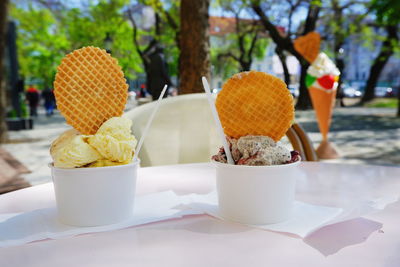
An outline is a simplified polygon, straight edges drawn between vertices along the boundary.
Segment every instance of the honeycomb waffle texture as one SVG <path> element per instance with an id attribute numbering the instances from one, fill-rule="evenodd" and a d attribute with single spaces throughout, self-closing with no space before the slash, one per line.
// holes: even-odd
<path id="1" fill-rule="evenodd" d="M 293 98 L 285 83 L 278 78 L 263 72 L 252 71 L 239 73 L 233 76 L 225 83 L 216 100 L 216 106 L 224 131 L 227 136 L 237 138 L 248 135 L 261 135 L 268 136 L 277 141 L 281 139 L 290 127 L 294 119 L 294 107 Z"/>
<path id="2" fill-rule="evenodd" d="M 57 103 L 57 107 L 65 118 L 67 122 L 82 134 L 95 134 L 99 127 L 107 120 L 112 117 L 121 116 L 125 107 L 128 95 L 128 87 L 122 71 L 116 59 L 112 58 L 106 51 L 95 47 L 83 47 L 65 56 L 58 67 L 54 85 L 54 92 Z"/>
<path id="3" fill-rule="evenodd" d="M 310 63 L 314 62 L 314 61 L 318 56 L 320 48 L 320 35 L 316 32 L 311 32 L 303 36 L 298 37 L 294 42 L 294 46 L 296 51 L 298 52 Z"/>

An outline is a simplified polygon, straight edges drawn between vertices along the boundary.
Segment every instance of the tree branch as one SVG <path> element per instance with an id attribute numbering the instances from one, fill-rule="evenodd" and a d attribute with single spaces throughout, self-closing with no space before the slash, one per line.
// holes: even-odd
<path id="1" fill-rule="evenodd" d="M 135 21 L 132 15 L 132 11 L 129 9 L 127 12 L 128 17 L 132 25 L 133 29 L 133 40 L 136 50 L 140 57 L 145 67 L 147 66 L 147 61 L 144 54 L 141 50 L 138 42 L 137 35 L 137 26 Z"/>
<path id="2" fill-rule="evenodd" d="M 261 8 L 260 4 L 260 0 L 253 0 L 251 3 L 252 7 L 255 12 L 259 17 L 264 27 L 269 33 L 270 36 L 274 42 L 280 49 L 285 50 L 289 52 L 293 55 L 301 62 L 305 61 L 302 55 L 295 50 L 292 42 L 289 35 L 285 38 L 281 36 L 278 30 L 275 26 L 264 13 Z"/>
<path id="3" fill-rule="evenodd" d="M 315 30 L 316 25 L 316 21 L 317 21 L 320 9 L 320 8 L 317 4 L 313 4 L 311 2 L 308 11 L 304 28 L 303 32 L 303 36 L 304 35 Z"/>
<path id="4" fill-rule="evenodd" d="M 143 55 L 145 55 L 146 56 L 149 52 L 158 42 L 156 39 L 152 39 L 145 49 L 142 51 Z"/>
<path id="5" fill-rule="evenodd" d="M 351 1 L 341 7 L 343 9 L 341 10 L 346 9 L 352 6 L 352 5 L 361 4 L 365 4 L 365 2 L 363 1 Z"/>
<path id="6" fill-rule="evenodd" d="M 297 0 L 297 2 L 293 4 L 291 0 L 287 0 L 287 2 L 290 6 L 290 8 L 288 16 L 288 26 L 287 35 L 290 36 L 291 36 L 292 21 L 292 17 L 294 12 L 299 6 L 301 4 L 302 0 Z"/>
<path id="7" fill-rule="evenodd" d="M 264 13 L 261 8 L 260 3 L 260 1 L 253 1 L 252 0 L 251 5 L 256 14 L 259 16 L 262 23 L 265 28 L 269 33 L 271 37 L 274 41 L 276 43 L 279 45 L 284 46 L 284 39 L 280 34 L 276 27 L 271 23 L 269 19 Z"/>
<path id="8" fill-rule="evenodd" d="M 240 59 L 232 53 L 230 52 L 226 52 L 228 53 L 224 53 L 218 54 L 218 58 L 226 58 L 230 57 L 236 61 L 240 63 Z"/>
<path id="9" fill-rule="evenodd" d="M 244 42 L 244 38 L 246 33 L 241 33 L 241 28 L 240 23 L 239 12 L 235 12 L 235 22 L 236 26 L 235 28 L 237 39 L 238 44 L 240 52 L 240 56 L 239 58 L 240 62 L 242 61 L 245 54 Z"/>
<path id="10" fill-rule="evenodd" d="M 385 27 L 387 35 L 381 46 L 380 51 L 376 58 L 375 58 L 373 63 L 370 69 L 369 75 L 365 89 L 365 92 L 361 100 L 361 104 L 367 102 L 371 100 L 375 97 L 374 89 L 381 73 L 389 59 L 393 55 L 395 47 L 398 46 L 399 38 L 397 31 L 398 30 L 397 26 L 389 25 Z"/>
<path id="11" fill-rule="evenodd" d="M 255 25 L 251 30 L 251 31 L 255 31 L 254 35 L 251 42 L 249 50 L 248 49 L 247 59 L 249 59 L 249 62 L 252 58 L 252 55 L 257 41 L 259 36 L 259 30 L 255 30 L 257 26 Z"/>
<path id="12" fill-rule="evenodd" d="M 163 12 L 167 19 L 168 24 L 175 30 L 178 30 L 178 26 L 177 22 L 173 19 L 170 13 L 164 9 L 163 8 Z"/>
<path id="13" fill-rule="evenodd" d="M 284 76 L 284 80 L 287 85 L 288 87 L 290 83 L 290 75 L 288 67 L 286 61 L 286 56 L 284 52 L 278 47 L 276 47 L 275 51 L 278 56 L 278 57 L 280 60 L 282 65 Z"/>
<path id="14" fill-rule="evenodd" d="M 164 14 L 166 18 L 167 22 L 170 26 L 171 28 L 175 30 L 175 42 L 178 48 L 179 48 L 180 44 L 180 40 L 179 42 L 180 36 L 180 32 L 178 24 L 171 15 L 168 11 L 163 8 L 162 11 Z"/>

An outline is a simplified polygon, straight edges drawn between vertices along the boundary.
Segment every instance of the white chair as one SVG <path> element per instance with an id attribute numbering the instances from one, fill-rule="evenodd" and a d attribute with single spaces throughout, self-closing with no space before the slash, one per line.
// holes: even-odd
<path id="1" fill-rule="evenodd" d="M 219 139 L 206 95 L 204 94 L 188 94 L 164 99 L 154 119 L 139 155 L 142 167 L 149 166 L 202 162 L 209 162 L 212 155 L 216 154 L 222 145 Z M 299 151 L 303 161 L 317 161 L 318 159 L 312 144 L 306 133 L 296 122 L 288 131 L 283 139 L 283 143 L 288 143 L 288 149 L 293 149 Z M 124 115 L 133 121 L 132 131 L 135 136 L 139 140 L 156 102 L 152 102 L 135 108 Z"/>
<path id="2" fill-rule="evenodd" d="M 156 115 L 147 135 L 139 155 L 142 167 L 149 166 L 203 162 L 209 162 L 212 155 L 216 154 L 221 144 L 219 139 L 206 95 L 202 94 L 190 94 L 167 98 L 162 100 L 161 105 Z M 132 132 L 136 137 L 139 140 L 156 102 L 152 102 L 135 108 L 125 114 L 124 116 L 130 118 L 133 122 Z"/>

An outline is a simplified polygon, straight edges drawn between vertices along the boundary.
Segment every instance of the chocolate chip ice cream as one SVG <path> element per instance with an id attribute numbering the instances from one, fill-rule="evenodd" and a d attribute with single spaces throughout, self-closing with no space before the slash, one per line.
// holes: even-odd
<path id="1" fill-rule="evenodd" d="M 277 143 L 269 137 L 265 136 L 258 136 L 249 135 L 238 138 L 240 139 L 227 138 L 233 159 L 236 165 L 264 166 L 265 165 L 279 165 L 294 162 L 300 160 L 299 152 L 294 151 L 290 152 L 289 150 Z M 213 156 L 212 159 L 218 162 L 227 163 L 227 160 L 224 148 L 220 148 L 218 154 Z"/>

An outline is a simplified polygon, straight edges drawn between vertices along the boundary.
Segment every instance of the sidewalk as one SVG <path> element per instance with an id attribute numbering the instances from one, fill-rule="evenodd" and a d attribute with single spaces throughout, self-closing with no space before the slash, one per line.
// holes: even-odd
<path id="1" fill-rule="evenodd" d="M 373 108 L 350 107 L 346 108 L 335 108 L 329 136 L 329 140 L 336 145 L 343 158 L 335 160 L 330 160 L 330 162 L 338 162 L 385 165 L 400 165 L 400 118 L 396 118 L 396 110 L 388 108 Z M 320 143 L 321 139 L 315 119 L 314 111 L 301 111 L 297 113 L 297 120 L 305 129 L 316 147 Z"/>
<path id="2" fill-rule="evenodd" d="M 329 138 L 337 147 L 343 158 L 332 160 L 328 162 L 338 162 L 362 164 L 400 165 L 400 118 L 395 117 L 395 109 L 375 108 L 339 108 L 335 109 Z M 23 177 L 33 185 L 44 183 L 50 181 L 50 170 L 47 165 L 51 160 L 49 149 L 51 142 L 61 133 L 70 127 L 66 123 L 58 112 L 52 117 L 47 118 L 44 114 L 44 110 L 39 110 L 39 117 L 35 119 L 34 126 L 34 130 L 27 130 L 16 132 L 9 132 L 11 142 L 2 146 L 8 151 L 29 168 L 33 172 Z M 296 111 L 296 119 L 308 133 L 316 148 L 321 139 L 315 119 L 313 110 L 308 111 Z"/>
<path id="3" fill-rule="evenodd" d="M 50 181 L 50 170 L 47 165 L 52 161 L 49 151 L 51 142 L 55 139 L 64 131 L 70 128 L 66 123 L 64 118 L 57 112 L 51 117 L 46 117 L 43 109 L 39 109 L 39 116 L 34 119 L 34 130 L 8 131 L 10 142 L 7 144 L 3 145 L 3 148 L 10 152 L 16 158 L 26 166 L 32 173 L 24 175 L 24 178 L 33 185 L 44 183 Z"/>

